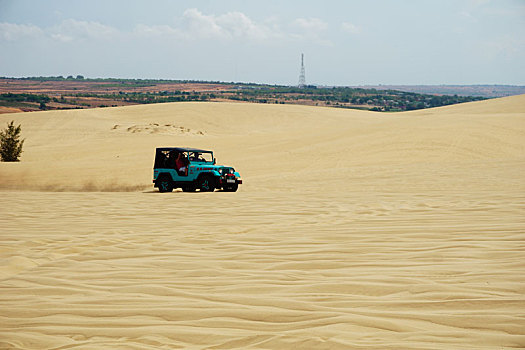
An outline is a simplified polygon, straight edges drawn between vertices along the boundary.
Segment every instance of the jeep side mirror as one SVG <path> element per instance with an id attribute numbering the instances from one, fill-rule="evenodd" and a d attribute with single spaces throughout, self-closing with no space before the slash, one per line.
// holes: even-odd
<path id="1" fill-rule="evenodd" d="M 216 163 L 216 159 L 214 157 L 213 162 L 214 166 Z"/>

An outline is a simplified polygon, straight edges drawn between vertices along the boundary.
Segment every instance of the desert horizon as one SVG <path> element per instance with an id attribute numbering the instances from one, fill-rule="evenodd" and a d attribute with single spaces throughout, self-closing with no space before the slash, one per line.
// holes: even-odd
<path id="1" fill-rule="evenodd" d="M 0 126 L 12 120 L 21 125 L 24 147 L 20 163 L 0 163 L 0 228 L 0 349 L 157 349 L 161 348 L 228 349 L 337 349 L 360 348 L 403 349 L 508 349 L 525 347 L 525 220 L 525 95 L 521 95 L 408 112 L 386 113 L 309 106 L 205 102 L 187 102 L 76 110 L 0 114 Z M 152 183 L 155 147 L 184 146 L 213 150 L 218 164 L 234 166 L 244 180 L 238 192 L 159 193 Z"/>

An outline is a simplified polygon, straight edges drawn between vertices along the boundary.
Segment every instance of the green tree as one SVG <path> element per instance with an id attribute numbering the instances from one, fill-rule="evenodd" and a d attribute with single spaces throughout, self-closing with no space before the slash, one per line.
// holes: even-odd
<path id="1" fill-rule="evenodd" d="M 22 147 L 25 140 L 20 140 L 21 126 L 22 125 L 14 126 L 14 121 L 8 124 L 7 128 L 0 132 L 0 156 L 2 161 L 7 162 L 14 162 L 19 161 L 20 154 L 22 153 Z"/>

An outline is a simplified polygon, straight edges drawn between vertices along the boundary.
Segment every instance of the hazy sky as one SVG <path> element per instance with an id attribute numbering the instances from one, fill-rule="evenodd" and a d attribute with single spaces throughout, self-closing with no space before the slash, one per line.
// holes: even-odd
<path id="1" fill-rule="evenodd" d="M 305 54 L 306 82 L 310 84 L 336 85 L 385 84 L 504 84 L 525 85 L 525 0 L 339 0 L 302 1 L 298 0 L 201 0 L 181 1 L 103 0 L 0 0 L 0 76 L 28 76 L 83 75 L 87 77 L 152 78 L 250 82 L 293 85 L 298 83 L 301 53 Z"/>

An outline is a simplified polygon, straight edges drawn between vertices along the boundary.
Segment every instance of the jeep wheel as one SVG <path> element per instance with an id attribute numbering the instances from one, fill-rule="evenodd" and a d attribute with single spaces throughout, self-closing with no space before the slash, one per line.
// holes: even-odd
<path id="1" fill-rule="evenodd" d="M 238 189 L 238 184 L 233 184 L 235 185 L 229 185 L 224 187 L 224 191 L 229 192 L 236 192 Z"/>
<path id="2" fill-rule="evenodd" d="M 210 175 L 204 175 L 199 179 L 197 188 L 198 187 L 199 188 L 201 192 L 213 192 L 215 189 L 215 179 Z"/>
<path id="3" fill-rule="evenodd" d="M 157 180 L 157 185 L 160 193 L 168 192 L 172 192 L 173 190 L 173 184 L 171 180 L 170 181 L 167 177 L 163 177 L 159 180 Z"/>

